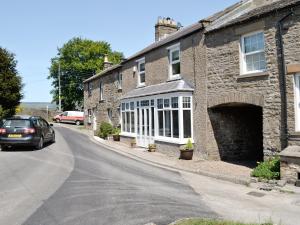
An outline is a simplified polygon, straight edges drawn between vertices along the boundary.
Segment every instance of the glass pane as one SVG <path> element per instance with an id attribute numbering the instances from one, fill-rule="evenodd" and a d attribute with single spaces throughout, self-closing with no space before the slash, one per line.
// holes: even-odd
<path id="1" fill-rule="evenodd" d="M 264 48 L 264 34 L 262 33 L 258 33 L 244 38 L 245 49 L 245 53 L 249 53 L 255 51 L 263 50 Z"/>
<path id="2" fill-rule="evenodd" d="M 129 103 L 126 103 L 126 110 L 130 109 L 129 108 Z"/>
<path id="3" fill-rule="evenodd" d="M 179 60 L 179 50 L 176 50 L 171 53 L 172 55 L 172 62 L 178 60 Z"/>
<path id="4" fill-rule="evenodd" d="M 141 114 L 142 124 L 141 130 L 142 128 L 142 135 L 146 134 L 145 133 L 145 119 L 144 110 L 141 110 Z"/>
<path id="5" fill-rule="evenodd" d="M 130 112 L 126 112 L 126 131 L 129 132 L 130 132 Z"/>
<path id="6" fill-rule="evenodd" d="M 131 112 L 131 133 L 135 133 L 135 121 L 134 118 L 135 120 L 134 116 L 134 112 Z"/>
<path id="7" fill-rule="evenodd" d="M 140 72 L 146 71 L 145 70 L 145 63 L 140 63 Z"/>
<path id="8" fill-rule="evenodd" d="M 173 126 L 173 138 L 179 138 L 179 118 L 178 114 L 179 116 L 178 110 L 173 110 L 172 112 L 173 122 L 172 120 Z"/>
<path id="9" fill-rule="evenodd" d="M 171 100 L 171 104 L 172 108 L 178 108 L 178 97 L 172 97 Z"/>
<path id="10" fill-rule="evenodd" d="M 144 100 L 142 101 L 141 102 L 141 106 L 149 106 L 149 100 Z"/>
<path id="11" fill-rule="evenodd" d="M 154 100 L 152 98 L 151 102 L 151 106 L 154 106 Z"/>
<path id="12" fill-rule="evenodd" d="M 191 138 L 191 111 L 189 110 L 183 110 L 183 117 L 184 133 L 184 138 Z"/>
<path id="13" fill-rule="evenodd" d="M 183 108 L 190 108 L 191 107 L 190 98 L 191 97 L 183 97 Z"/>
<path id="14" fill-rule="evenodd" d="M 149 136 L 150 132 L 150 118 L 149 109 L 146 109 L 147 121 L 146 129 L 147 131 L 147 136 Z"/>
<path id="15" fill-rule="evenodd" d="M 125 108 L 125 103 L 122 103 L 122 109 L 124 112 Z"/>
<path id="16" fill-rule="evenodd" d="M 140 76 L 140 83 L 145 83 L 145 73 L 141 73 Z"/>
<path id="17" fill-rule="evenodd" d="M 122 131 L 125 132 L 126 130 L 126 116 L 125 112 L 122 112 Z"/>
<path id="18" fill-rule="evenodd" d="M 153 138 L 155 134 L 154 119 L 154 107 L 151 107 L 151 124 L 152 122 L 151 127 L 151 132 L 152 130 L 151 135 Z"/>
<path id="19" fill-rule="evenodd" d="M 157 101 L 157 105 L 158 109 L 163 109 L 163 99 L 158 99 Z"/>
<path id="20" fill-rule="evenodd" d="M 264 52 L 260 52 L 262 53 L 250 54 L 252 55 L 247 55 L 246 58 L 247 71 L 251 71 L 264 70 L 266 69 L 265 54 Z"/>
<path id="21" fill-rule="evenodd" d="M 158 116 L 159 130 L 159 136 L 163 136 L 164 135 L 163 130 L 163 111 L 158 111 Z"/>
<path id="22" fill-rule="evenodd" d="M 137 133 L 140 134 L 140 120 L 139 122 L 140 115 L 140 111 L 138 107 L 137 112 Z"/>
<path id="23" fill-rule="evenodd" d="M 170 107 L 170 100 L 168 99 L 164 99 L 164 107 L 166 108 Z"/>
<path id="24" fill-rule="evenodd" d="M 172 75 L 175 75 L 180 74 L 180 62 L 173 64 L 172 65 Z"/>
<path id="25" fill-rule="evenodd" d="M 130 102 L 130 110 L 134 110 L 134 102 Z"/>
<path id="26" fill-rule="evenodd" d="M 171 137 L 171 113 L 168 109 L 167 111 L 164 111 L 165 115 L 165 136 L 167 137 Z"/>

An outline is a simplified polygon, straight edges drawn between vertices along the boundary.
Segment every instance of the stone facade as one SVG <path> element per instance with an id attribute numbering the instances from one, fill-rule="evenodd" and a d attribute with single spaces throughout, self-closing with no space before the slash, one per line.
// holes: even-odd
<path id="1" fill-rule="evenodd" d="M 278 34 L 277 23 L 282 17 L 288 13 L 288 9 L 283 11 L 252 21 L 228 27 L 225 29 L 210 32 L 206 34 L 205 43 L 207 47 L 207 86 L 208 108 L 219 106 L 223 104 L 241 103 L 247 105 L 252 105 L 261 107 L 263 112 L 263 148 L 264 156 L 272 155 L 280 151 L 287 145 L 285 137 L 284 130 L 283 101 L 282 95 L 283 85 L 280 80 L 280 58 L 278 42 Z M 240 70 L 240 50 L 241 36 L 258 30 L 262 30 L 265 38 L 265 53 L 267 65 L 267 69 L 265 73 L 253 74 L 246 76 L 242 76 Z M 296 46 L 299 41 L 299 18 L 294 17 L 288 19 L 286 23 L 289 28 L 284 31 L 284 40 L 285 56 L 287 64 L 299 62 L 300 57 L 299 50 Z M 209 142 L 207 147 L 207 151 L 211 158 L 219 158 L 220 155 L 218 143 L 215 133 L 223 127 L 214 128 L 208 114 L 208 128 L 207 133 Z M 287 76 L 287 82 L 288 104 L 288 130 L 294 131 L 294 97 L 293 76 Z M 232 139 L 238 140 L 246 134 L 241 132 Z M 233 142 L 231 148 L 239 148 Z M 252 116 L 247 119 L 251 120 Z"/>
<path id="2" fill-rule="evenodd" d="M 281 168 L 280 169 L 281 179 L 293 184 L 300 180 L 300 147 L 298 146 L 292 146 L 287 148 L 282 152 L 280 154 L 280 164 Z"/>
<path id="3" fill-rule="evenodd" d="M 88 128 L 94 129 L 95 133 L 97 132 L 100 126 L 101 122 L 107 122 L 111 123 L 115 127 L 119 127 L 120 123 L 120 98 L 122 94 L 122 90 L 118 83 L 118 74 L 120 73 L 119 68 L 116 68 L 99 76 L 96 78 L 85 82 L 84 89 L 84 99 L 85 119 L 85 123 Z M 103 91 L 103 97 L 104 98 L 100 99 L 100 83 L 102 83 Z M 91 93 L 89 96 L 88 86 L 89 82 L 92 87 Z M 111 110 L 111 119 L 109 116 L 108 110 Z M 87 115 L 89 110 L 91 110 L 91 116 Z M 94 125 L 94 118 L 96 123 Z"/>
<path id="4" fill-rule="evenodd" d="M 120 122 L 119 111 L 121 97 L 138 87 L 137 59 L 145 58 L 145 85 L 149 86 L 169 82 L 169 56 L 168 47 L 180 43 L 180 56 L 181 78 L 194 87 L 193 98 L 193 122 L 195 154 L 209 159 L 220 160 L 259 160 L 282 151 L 287 145 L 300 145 L 300 133 L 295 132 L 295 103 L 294 76 L 300 66 L 300 21 L 298 16 L 287 17 L 284 23 L 283 36 L 284 49 L 288 75 L 286 77 L 287 109 L 283 98 L 284 86 L 282 82 L 280 48 L 278 41 L 278 21 L 289 13 L 289 9 L 282 9 L 262 16 L 260 15 L 251 20 L 235 23 L 221 29 L 205 29 L 200 27 L 177 38 L 170 36 L 161 41 L 157 45 L 141 52 L 123 62 L 115 68 L 110 69 L 85 82 L 85 110 L 94 109 L 98 122 L 109 121 L 107 109 L 112 109 L 112 124 L 117 127 Z M 265 42 L 266 72 L 241 75 L 240 62 L 241 36 L 256 31 L 263 31 Z M 180 144 L 157 141 L 157 150 L 172 156 L 178 155 Z M 104 101 L 99 101 L 99 85 L 102 81 L 104 85 Z M 122 90 L 118 89 L 116 83 L 117 73 L 122 74 Z M 93 82 L 92 95 L 88 96 L 88 82 Z M 121 140 L 128 143 L 133 137 L 123 136 Z M 295 6 L 294 11 L 299 13 L 299 6 Z M 205 25 L 210 26 L 207 20 Z M 284 117 L 287 110 L 287 119 Z M 86 121 L 90 118 L 86 115 Z"/>

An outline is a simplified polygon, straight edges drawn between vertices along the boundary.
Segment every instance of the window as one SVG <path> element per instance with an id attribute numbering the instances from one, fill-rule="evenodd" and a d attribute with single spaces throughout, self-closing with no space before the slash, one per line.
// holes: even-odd
<path id="1" fill-rule="evenodd" d="M 172 79 L 179 78 L 180 76 L 181 71 L 180 70 L 180 45 L 178 44 L 175 45 L 168 48 L 169 52 L 169 75 L 170 79 Z"/>
<path id="2" fill-rule="evenodd" d="M 103 84 L 104 83 L 100 82 L 99 87 L 100 95 L 100 99 L 98 100 L 102 101 L 103 99 Z"/>
<path id="3" fill-rule="evenodd" d="M 92 94 L 92 82 L 88 82 L 87 86 L 88 92 L 88 96 L 91 96 Z"/>
<path id="4" fill-rule="evenodd" d="M 123 74 L 119 73 L 117 75 L 117 86 L 119 87 L 117 87 L 119 90 L 122 89 L 122 75 Z"/>
<path id="5" fill-rule="evenodd" d="M 107 109 L 108 119 L 111 124 L 112 120 L 112 109 L 110 108 Z"/>
<path id="6" fill-rule="evenodd" d="M 179 114 L 178 101 L 178 97 L 170 97 L 172 98 L 157 99 L 158 120 L 158 132 L 159 136 L 161 136 L 173 138 L 179 138 Z"/>
<path id="7" fill-rule="evenodd" d="M 88 123 L 91 124 L 91 119 L 92 113 L 91 109 L 88 109 Z"/>
<path id="8" fill-rule="evenodd" d="M 122 103 L 122 108 L 121 106 L 122 114 L 121 112 L 122 118 L 122 132 L 133 133 L 135 133 L 135 106 L 134 102 L 128 102 L 126 103 Z"/>
<path id="9" fill-rule="evenodd" d="M 138 86 L 144 86 L 145 84 L 145 59 L 144 58 L 137 61 L 138 65 Z"/>
<path id="10" fill-rule="evenodd" d="M 183 116 L 183 126 L 184 138 L 191 138 L 192 136 L 191 115 L 191 97 L 184 97 L 182 98 Z"/>
<path id="11" fill-rule="evenodd" d="M 243 74 L 259 72 L 262 72 L 266 70 L 265 49 L 265 44 L 264 33 L 262 32 L 257 32 L 247 35 L 243 36 L 241 40 L 241 53 L 242 51 L 241 60 L 241 73 Z"/>

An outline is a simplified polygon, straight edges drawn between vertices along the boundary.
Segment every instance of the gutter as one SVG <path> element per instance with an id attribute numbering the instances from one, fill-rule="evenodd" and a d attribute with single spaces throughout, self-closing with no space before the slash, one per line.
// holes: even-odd
<path id="1" fill-rule="evenodd" d="M 283 109 L 282 114 L 284 122 L 283 126 L 284 135 L 283 133 L 284 144 L 283 148 L 286 148 L 288 144 L 289 137 L 288 128 L 288 122 L 287 97 L 286 76 L 286 69 L 285 56 L 285 52 L 283 40 L 283 22 L 290 17 L 294 15 L 293 9 L 291 9 L 291 11 L 280 19 L 277 23 L 278 35 L 278 43 L 279 47 L 280 63 L 279 78 L 281 82 L 282 86 L 282 107 Z"/>

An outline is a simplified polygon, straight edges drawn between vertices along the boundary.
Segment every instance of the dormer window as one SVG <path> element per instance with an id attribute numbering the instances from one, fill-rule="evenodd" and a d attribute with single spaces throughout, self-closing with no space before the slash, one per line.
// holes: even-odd
<path id="1" fill-rule="evenodd" d="M 138 65 L 137 70 L 138 68 L 138 86 L 145 86 L 145 58 L 141 58 L 143 59 L 137 60 Z"/>
<path id="2" fill-rule="evenodd" d="M 265 48 L 265 44 L 264 33 L 261 31 L 253 33 L 242 36 L 241 41 L 241 74 L 245 74 L 263 72 L 266 70 Z"/>
<path id="3" fill-rule="evenodd" d="M 169 78 L 171 79 L 175 79 L 180 78 L 180 72 L 181 74 L 180 67 L 180 47 L 179 43 L 168 48 L 169 54 Z"/>

